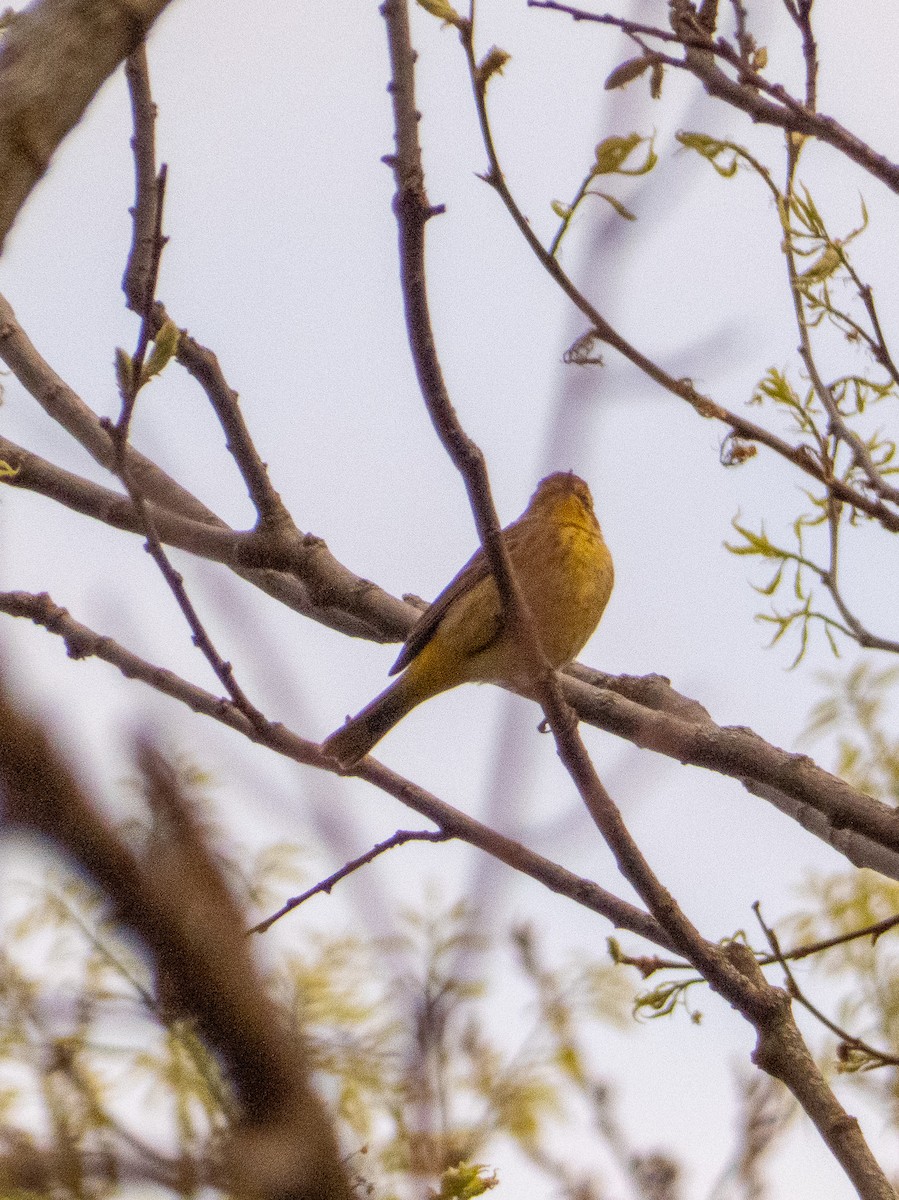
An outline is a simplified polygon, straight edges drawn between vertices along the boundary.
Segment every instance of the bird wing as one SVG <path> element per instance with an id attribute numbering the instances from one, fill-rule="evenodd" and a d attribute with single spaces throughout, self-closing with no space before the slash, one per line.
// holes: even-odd
<path id="1" fill-rule="evenodd" d="M 411 630 L 389 674 L 394 675 L 405 669 L 433 637 L 438 627 L 455 600 L 470 590 L 488 575 L 490 569 L 482 549 L 478 549 L 452 580 L 421 615 Z M 499 619 L 494 628 L 488 632 L 483 645 L 469 648 L 471 653 L 485 648 L 494 640 L 503 624 Z"/>

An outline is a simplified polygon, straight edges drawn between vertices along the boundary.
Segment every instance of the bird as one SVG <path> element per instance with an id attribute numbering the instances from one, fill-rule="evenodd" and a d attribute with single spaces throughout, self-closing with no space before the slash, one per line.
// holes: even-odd
<path id="1" fill-rule="evenodd" d="M 389 674 L 400 677 L 321 744 L 325 754 L 346 770 L 356 765 L 408 712 L 427 699 L 466 682 L 492 682 L 527 691 L 530 677 L 522 661 L 518 640 L 506 629 L 501 598 L 489 563 L 481 547 L 417 620 Z M 522 596 L 532 616 L 535 631 L 549 665 L 555 669 L 575 659 L 596 628 L 612 591 L 614 576 L 612 559 L 595 515 L 592 496 L 586 482 L 572 472 L 556 472 L 540 481 L 523 514 L 501 532 Z"/>

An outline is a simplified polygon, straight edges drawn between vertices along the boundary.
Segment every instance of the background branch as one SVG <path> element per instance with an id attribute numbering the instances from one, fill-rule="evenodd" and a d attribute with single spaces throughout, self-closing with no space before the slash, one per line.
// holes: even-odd
<path id="1" fill-rule="evenodd" d="M 169 0 L 99 0 L 87 6 L 78 0 L 40 0 L 14 15 L 0 44 L 0 248 L 25 198 L 46 170 L 57 146 L 77 123 L 101 85 L 140 42 L 158 15 L 165 9 Z"/>
<path id="2" fill-rule="evenodd" d="M 203 1036 L 224 1057 L 244 1115 L 227 1151 L 228 1172 L 240 1192 L 250 1184 L 257 1194 L 283 1200 L 337 1200 L 350 1195 L 333 1132 L 309 1085 L 300 1046 L 287 1032 L 254 971 L 243 934 L 244 923 L 204 847 L 172 772 L 158 755 L 146 746 L 140 752 L 140 763 L 161 833 L 150 845 L 142 863 L 97 813 L 36 723 L 19 714 L 0 691 L 0 778 L 4 784 L 6 826 L 47 838 L 77 864 L 111 901 L 120 920 L 139 938 L 185 1011 L 194 1015 Z"/>

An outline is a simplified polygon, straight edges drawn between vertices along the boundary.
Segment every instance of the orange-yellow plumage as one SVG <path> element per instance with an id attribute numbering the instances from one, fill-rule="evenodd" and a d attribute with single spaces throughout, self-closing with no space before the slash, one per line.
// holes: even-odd
<path id="1" fill-rule="evenodd" d="M 344 767 L 352 766 L 418 703 L 465 682 L 491 682 L 525 686 L 517 641 L 504 632 L 500 597 L 483 550 L 479 550 L 416 622 L 390 674 L 402 671 L 399 679 L 324 742 L 324 750 Z M 521 517 L 503 531 L 503 538 L 524 599 L 530 609 L 544 653 L 553 667 L 563 666 L 579 653 L 597 626 L 613 587 L 613 565 L 597 521 L 588 485 L 573 473 L 557 473 L 542 480 Z"/>

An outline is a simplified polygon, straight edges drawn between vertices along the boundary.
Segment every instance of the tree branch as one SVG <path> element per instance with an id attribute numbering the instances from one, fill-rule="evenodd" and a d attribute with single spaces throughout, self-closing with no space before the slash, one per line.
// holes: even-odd
<path id="1" fill-rule="evenodd" d="M 14 616 L 27 618 L 63 639 L 68 655 L 75 660 L 96 657 L 116 667 L 126 678 L 138 680 L 294 762 L 338 772 L 334 761 L 323 754 L 317 744 L 302 738 L 278 723 L 256 728 L 229 699 L 216 696 L 169 671 L 148 662 L 109 638 L 76 621 L 65 609 L 56 605 L 47 594 L 0 593 L 0 610 Z M 465 841 L 562 895 L 608 918 L 615 927 L 627 929 L 668 949 L 672 948 L 662 929 L 641 910 L 493 830 L 456 809 L 369 757 L 353 772 L 434 823 L 449 837 Z"/>
<path id="2" fill-rule="evenodd" d="M 0 247 L 27 196 L 46 170 L 57 146 L 77 123 L 101 85 L 140 42 L 169 0 L 97 0 L 89 5 L 80 0 L 39 0 L 13 16 L 0 45 Z"/>

